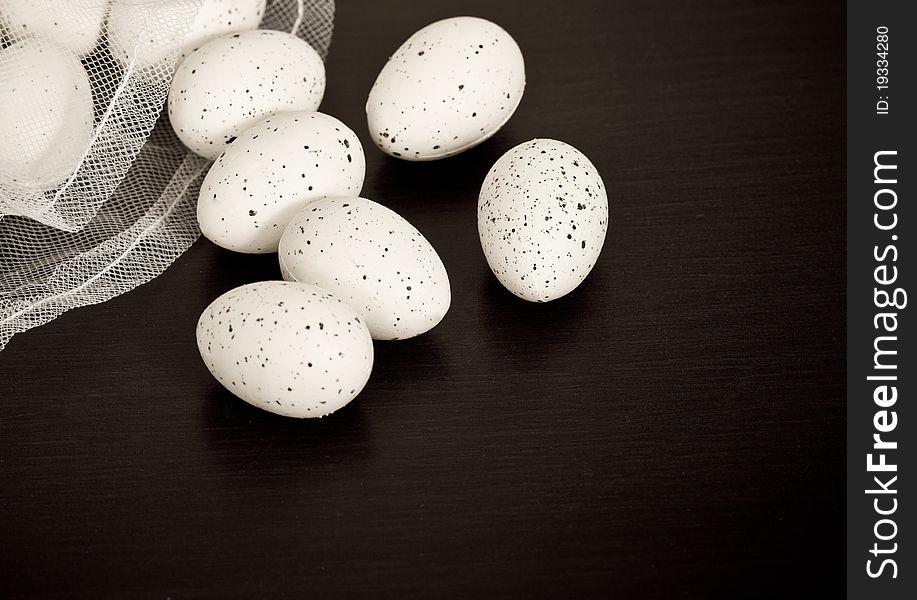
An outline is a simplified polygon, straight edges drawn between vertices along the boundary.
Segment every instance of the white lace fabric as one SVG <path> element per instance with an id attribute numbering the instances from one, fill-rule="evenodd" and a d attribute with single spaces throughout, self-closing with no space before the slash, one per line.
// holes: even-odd
<path id="1" fill-rule="evenodd" d="M 110 48 L 107 24 L 103 24 L 99 43 L 85 57 L 68 50 L 85 68 L 92 91 L 93 128 L 78 161 L 55 186 L 33 185 L 0 168 L 0 350 L 16 334 L 52 320 L 69 309 L 106 301 L 158 276 L 197 239 L 196 205 L 200 184 L 210 163 L 188 151 L 173 133 L 163 109 L 184 33 L 194 18 L 203 0 L 172 0 L 180 9 L 163 12 L 160 0 L 124 0 L 141 7 L 145 19 L 135 42 L 134 56 L 143 56 L 142 44 L 158 32 L 169 31 L 175 42 L 162 61 L 118 61 Z M 289 31 L 307 40 L 325 59 L 333 32 L 334 0 L 268 0 L 261 28 Z M 22 79 L 8 48 L 18 49 L 23 39 L 5 23 L 0 43 L 0 94 L 8 93 L 10 82 Z M 81 11 L 92 11 L 100 0 L 70 0 L 68 10 L 54 12 L 55 25 L 66 33 L 83 23 Z"/>

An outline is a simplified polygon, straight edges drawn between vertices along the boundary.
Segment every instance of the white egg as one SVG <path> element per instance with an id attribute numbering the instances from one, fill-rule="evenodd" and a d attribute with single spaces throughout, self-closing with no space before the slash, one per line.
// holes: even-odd
<path id="1" fill-rule="evenodd" d="M 184 0 L 159 0 L 154 3 L 147 0 L 114 0 L 108 24 L 108 35 L 113 53 L 123 65 L 133 64 L 142 68 L 163 63 L 173 56 L 180 47 L 178 61 L 207 42 L 223 35 L 258 28 L 264 13 L 266 0 L 204 0 L 195 14 L 195 4 Z"/>
<path id="2" fill-rule="evenodd" d="M 355 133 L 334 117 L 311 111 L 280 112 L 263 119 L 241 133 L 211 167 L 202 184 L 197 210 L 199 224 L 204 236 L 222 247 L 239 252 L 254 253 L 275 252 L 286 224 L 307 202 L 328 196 L 357 195 L 361 190 L 365 173 L 365 159 L 362 147 Z"/>
<path id="3" fill-rule="evenodd" d="M 352 309 L 327 291 L 305 284 L 277 281 L 264 281 L 233 289 L 218 298 L 205 309 L 198 322 L 196 335 L 199 351 L 207 368 L 227 390 L 252 405 L 280 415 L 295 417 L 320 417 L 338 410 L 356 397 L 368 381 L 373 363 L 373 344 L 366 326 Z"/>
<path id="4" fill-rule="evenodd" d="M 1 0 L 0 5 L 0 21 L 12 36 L 31 35 L 50 39 L 70 51 L 82 56 L 89 54 L 97 44 L 103 22 L 110 0 L 71 0 L 64 2 L 57 0 Z"/>
<path id="5" fill-rule="evenodd" d="M 168 113 L 173 129 L 185 145 L 195 153 L 213 160 L 245 129 L 264 116 L 279 111 L 316 110 L 321 102 L 325 85 L 324 65 L 318 54 L 308 43 L 293 35 L 278 31 L 258 30 L 231 34 L 211 41 L 189 55 L 176 70 L 168 100 Z"/>
<path id="6" fill-rule="evenodd" d="M 180 56 L 180 60 L 199 48 L 212 39 L 231 33 L 249 30 L 257 29 L 264 15 L 266 0 L 204 0 L 183 41 Z"/>
<path id="7" fill-rule="evenodd" d="M 442 320 L 450 306 L 451 294 L 447 272 L 436 251 L 418 230 L 395 212 L 375 202 L 362 198 L 328 198 L 311 202 L 291 220 L 281 239 L 279 253 L 281 270 L 285 279 L 313 284 L 328 289 L 351 306 L 363 317 L 374 339 L 389 340 L 409 338 L 430 330 Z"/>
<path id="8" fill-rule="evenodd" d="M 529 301 L 546 302 L 566 295 L 578 286 L 591 271 L 602 249 L 608 225 L 608 200 L 602 180 L 594 165 L 579 151 L 566 143 L 549 139 L 535 139 L 512 148 L 497 161 L 486 176 L 479 196 L 477 219 L 482 248 L 491 270 L 510 292 Z"/>
<path id="9" fill-rule="evenodd" d="M 70 176 L 87 150 L 91 139 L 93 126 L 93 109 L 90 85 L 86 72 L 81 63 L 71 52 L 46 39 L 30 38 L 0 50 L 0 132 L 0 178 L 13 180 L 17 187 L 38 191 L 54 187 Z"/>
<path id="10" fill-rule="evenodd" d="M 139 0 L 113 0 L 106 27 L 108 44 L 112 55 L 126 68 L 138 71 L 148 76 L 167 77 L 170 70 L 170 61 L 176 57 L 196 12 L 194 4 L 181 0 L 161 0 L 154 2 Z"/>
<path id="11" fill-rule="evenodd" d="M 460 153 L 490 138 L 509 120 L 521 100 L 525 85 L 524 61 L 518 45 L 505 30 L 490 21 L 473 17 L 457 17 L 436 22 L 416 32 L 392 55 L 378 76 L 370 92 L 366 107 L 370 135 L 378 147 L 387 154 L 407 160 L 434 160 Z"/>

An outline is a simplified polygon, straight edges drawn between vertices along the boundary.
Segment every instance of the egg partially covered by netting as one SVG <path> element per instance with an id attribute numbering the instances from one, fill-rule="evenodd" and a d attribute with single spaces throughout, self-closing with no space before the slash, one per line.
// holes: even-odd
<path id="1" fill-rule="evenodd" d="M 195 206 L 200 184 L 210 162 L 190 152 L 175 135 L 164 110 L 175 68 L 182 58 L 212 39 L 234 32 L 259 28 L 286 32 L 308 43 L 324 61 L 333 31 L 334 0 L 5 0 L 0 0 L 0 199 L 0 350 L 12 335 L 51 320 L 70 308 L 105 301 L 157 276 L 199 237 Z"/>
<path id="2" fill-rule="evenodd" d="M 52 40 L 81 57 L 89 54 L 96 47 L 101 35 L 101 30 L 109 8 L 109 0 L 76 0 L 72 1 L 50 0 L 1 0 L 0 5 L 0 25 L 10 33 L 18 33 Z"/>
<path id="3" fill-rule="evenodd" d="M 62 46 L 48 39 L 30 38 L 0 50 L 0 134 L 0 170 L 8 185 L 18 187 L 27 193 L 33 190 L 40 192 L 60 184 L 74 172 L 89 146 L 93 127 L 93 105 L 89 79 L 81 62 Z"/>

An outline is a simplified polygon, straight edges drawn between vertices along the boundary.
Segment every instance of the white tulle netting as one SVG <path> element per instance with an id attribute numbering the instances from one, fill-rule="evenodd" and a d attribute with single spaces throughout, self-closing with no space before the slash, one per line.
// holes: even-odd
<path id="1" fill-rule="evenodd" d="M 69 309 L 108 300 L 158 276 L 198 238 L 195 206 L 200 183 L 210 163 L 188 151 L 174 135 L 163 110 L 174 68 L 182 51 L 182 43 L 204 5 L 223 1 L 228 12 L 238 0 L 0 0 L 0 343 L 1 350 L 13 335 L 50 321 Z M 308 41 L 324 59 L 331 41 L 335 0 L 267 0 L 260 28 L 289 31 Z"/>

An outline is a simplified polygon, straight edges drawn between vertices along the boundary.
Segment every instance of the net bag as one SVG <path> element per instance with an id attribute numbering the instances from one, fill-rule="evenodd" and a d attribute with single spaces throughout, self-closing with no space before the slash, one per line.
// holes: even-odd
<path id="1" fill-rule="evenodd" d="M 0 350 L 15 334 L 50 321 L 69 309 L 108 300 L 158 276 L 197 239 L 196 205 L 199 188 L 210 162 L 188 151 L 175 136 L 163 110 L 176 62 L 218 30 L 227 32 L 254 28 L 253 18 L 261 17 L 260 28 L 288 31 L 308 41 L 325 59 L 333 30 L 334 0 L 166 0 L 0 0 Z"/>

